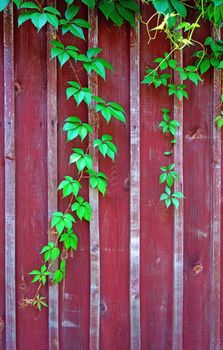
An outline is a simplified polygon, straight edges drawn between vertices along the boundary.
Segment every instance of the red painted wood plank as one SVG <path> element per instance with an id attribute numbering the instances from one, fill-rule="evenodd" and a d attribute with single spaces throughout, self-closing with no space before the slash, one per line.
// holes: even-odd
<path id="1" fill-rule="evenodd" d="M 204 82 L 197 87 L 192 83 L 186 82 L 189 97 L 188 101 L 184 99 L 184 192 L 185 196 L 184 205 L 184 289 L 183 348 L 193 350 L 201 349 L 206 350 L 210 348 L 210 273 L 211 221 L 211 215 L 212 201 L 211 197 L 212 187 L 211 171 L 212 167 L 211 132 L 213 120 L 212 99 L 212 74 L 209 72 L 204 75 Z M 203 42 L 206 36 L 210 36 L 210 27 L 203 22 L 201 24 L 202 30 L 197 31 L 194 38 L 199 42 Z M 184 66 L 193 64 L 194 60 L 192 54 L 195 48 L 191 47 L 184 52 Z M 193 16 L 190 21 L 194 21 Z"/>
<path id="2" fill-rule="evenodd" d="M 173 250 L 173 307 L 172 350 L 176 349 L 181 350 L 183 347 L 183 264 L 184 242 L 184 203 L 182 199 L 178 209 L 174 208 L 174 218 L 173 239 L 174 243 Z M 174 191 L 183 192 L 183 186 L 184 182 L 183 177 L 183 100 L 179 101 L 175 95 L 174 98 L 174 118 L 180 122 L 181 126 L 178 130 L 176 135 L 177 143 L 174 149 L 174 162 L 176 171 L 179 173 L 180 181 L 174 183 Z M 180 66 L 183 66 L 183 55 L 182 51 L 175 51 L 174 57 Z M 175 72 L 174 79 L 174 84 L 176 85 L 183 84 L 178 72 Z"/>
<path id="3" fill-rule="evenodd" d="M 48 172 L 47 176 L 48 180 L 48 214 L 49 232 L 53 212 L 57 211 L 57 186 L 58 188 L 57 179 L 57 63 L 56 59 L 51 60 L 51 46 L 50 42 L 55 38 L 55 30 L 52 26 L 48 26 L 47 45 L 47 156 L 47 166 Z M 59 349 L 59 316 L 58 285 L 53 285 L 52 280 L 49 286 L 49 311 L 48 316 L 49 338 L 49 349 L 54 350 Z M 55 243 L 57 238 L 54 234 L 48 234 L 48 240 Z M 57 270 L 58 266 L 58 261 L 55 261 L 51 268 L 51 272 Z M 56 6 L 56 0 L 48 0 L 48 6 Z"/>
<path id="4" fill-rule="evenodd" d="M 4 13 L 4 120 L 5 142 L 4 146 L 5 150 L 5 307 L 6 313 L 5 317 L 6 329 L 6 349 L 12 350 L 16 349 L 16 306 L 15 283 L 15 251 L 16 247 L 15 242 L 15 165 L 15 116 L 14 83 L 14 42 L 13 9 L 13 4 L 11 3 L 6 9 Z"/>
<path id="5" fill-rule="evenodd" d="M 99 46 L 103 49 L 101 56 L 109 61 L 114 66 L 114 72 L 107 72 L 106 82 L 99 78 L 99 95 L 107 101 L 114 101 L 120 103 L 126 111 L 127 115 L 127 121 L 126 126 L 113 118 L 108 125 L 100 116 L 100 124 L 99 135 L 108 134 L 112 136 L 118 150 L 118 154 L 114 162 L 107 158 L 100 156 L 100 170 L 104 172 L 108 177 L 108 190 L 104 197 L 100 196 L 100 238 L 101 278 L 101 309 L 100 332 L 100 345 L 101 349 L 111 350 L 115 349 L 117 350 L 130 349 L 129 280 L 129 237 L 130 227 L 129 204 L 129 182 L 130 156 L 129 152 L 130 136 L 129 129 L 130 125 L 129 100 L 130 96 L 129 43 L 129 35 L 130 29 L 128 25 L 124 25 L 120 29 L 101 15 L 99 17 Z"/>
<path id="6" fill-rule="evenodd" d="M 173 99 L 169 97 L 166 88 L 155 89 L 152 85 L 148 86 L 142 84 L 140 96 L 141 108 L 141 224 L 141 321 L 142 349 L 163 349 L 167 350 L 171 349 L 172 337 L 172 291 L 173 285 L 172 281 L 173 269 L 172 255 L 173 253 L 173 212 L 172 208 L 166 209 L 164 203 L 159 200 L 161 193 L 163 193 L 165 186 L 159 185 L 160 167 L 168 165 L 169 161 L 173 163 L 173 158 L 168 159 L 162 154 L 166 151 L 170 149 L 170 138 L 163 133 L 158 126 L 162 118 L 161 109 L 166 108 L 170 109 L 171 118 L 173 118 Z M 152 40 L 148 46 L 148 36 L 145 26 L 141 24 L 141 80 L 145 74 L 146 67 L 157 67 L 152 61 L 158 57 L 162 57 L 165 51 L 169 51 L 169 42 L 163 35 L 159 35 L 156 40 Z M 144 6 L 143 11 L 143 20 L 149 19 L 154 10 L 152 7 Z M 151 22 L 151 28 L 155 27 L 157 22 L 155 17 Z"/>
<path id="7" fill-rule="evenodd" d="M 220 330 L 221 318 L 221 284 L 220 286 L 221 278 L 221 195 L 220 197 L 221 189 L 221 174 L 222 170 L 221 165 L 221 132 L 217 127 L 216 123 L 212 122 L 213 124 L 211 132 L 212 140 L 212 196 L 211 201 L 212 205 L 211 222 L 211 252 L 210 283 L 211 285 L 210 302 L 211 307 L 210 312 L 210 350 L 220 350 L 221 346 Z M 213 86 L 213 99 L 212 103 L 213 109 L 213 118 L 220 114 L 221 110 L 221 73 L 218 69 L 214 70 L 212 86 Z M 214 39 L 221 39 L 220 31 L 213 28 L 212 32 Z"/>
<path id="8" fill-rule="evenodd" d="M 63 256 L 67 262 L 67 276 L 63 282 L 59 287 L 60 333 L 60 350 L 66 350 L 68 346 L 80 349 L 89 349 L 89 325 L 90 303 L 90 279 L 89 224 L 83 220 L 83 222 L 77 221 L 74 228 L 74 232 L 79 236 L 78 250 L 76 253 L 72 252 L 67 253 L 63 251 Z M 69 175 L 75 178 L 79 178 L 75 165 L 69 165 L 69 159 L 73 147 L 79 147 L 86 150 L 88 146 L 88 142 L 87 138 L 83 142 L 78 138 L 71 142 L 66 142 L 66 133 L 62 131 L 65 119 L 72 115 L 76 115 L 84 122 L 88 122 L 88 111 L 85 103 L 81 103 L 78 107 L 73 99 L 67 100 L 65 91 L 68 86 L 67 81 L 76 80 L 69 63 L 58 69 L 58 176 L 59 182 L 62 181 L 65 175 Z M 66 33 L 61 39 L 65 45 L 74 45 L 78 47 L 84 54 L 88 48 L 88 40 L 84 41 Z M 83 86 L 87 87 L 88 82 L 86 72 L 79 61 L 75 66 Z M 82 188 L 80 193 L 87 201 L 89 196 L 88 183 L 88 179 L 82 180 Z M 61 191 L 59 194 L 59 210 L 64 211 L 67 207 L 69 199 L 61 199 Z M 77 17 L 87 20 L 87 6 L 82 5 Z M 58 8 L 63 14 L 65 9 L 65 2 L 58 2 Z M 85 30 L 85 36 L 87 40 L 87 30 Z"/>
<path id="9" fill-rule="evenodd" d="M 20 303 L 27 298 L 33 298 L 37 289 L 37 283 L 31 284 L 31 277 L 27 274 L 32 270 L 40 267 L 43 262 L 40 252 L 42 248 L 47 242 L 48 221 L 47 216 L 47 134 L 46 130 L 47 122 L 47 95 L 46 64 L 47 60 L 46 49 L 46 32 L 44 28 L 39 34 L 31 23 L 26 23 L 20 28 L 15 30 L 15 79 L 16 101 L 16 219 L 16 263 L 17 325 L 23 325 L 17 327 L 17 347 L 22 349 L 35 348 L 39 350 L 48 350 L 48 309 L 46 308 L 40 312 L 32 306 L 20 308 Z M 42 295 L 47 296 L 47 289 L 41 291 Z M 17 23 L 17 17 L 14 22 Z"/>
<path id="10" fill-rule="evenodd" d="M 100 349 L 99 348 L 100 313 L 100 242 L 99 219 L 99 196 L 98 191 L 93 189 L 90 186 L 89 193 L 89 201 L 93 211 L 92 219 L 90 223 L 90 267 L 91 271 L 90 276 L 90 322 L 90 332 L 89 349 L 94 350 Z M 94 110 L 94 104 L 93 102 L 89 109 L 89 122 L 93 128 L 93 132 L 89 139 L 89 151 L 93 158 L 93 167 L 97 172 L 99 167 L 98 160 L 98 151 L 94 147 L 94 139 L 98 138 L 98 131 L 97 114 Z M 88 35 L 88 48 L 94 47 L 98 47 L 98 23 L 97 12 L 89 10 L 88 15 L 88 20 L 92 27 Z M 98 95 L 98 76 L 93 72 L 89 75 L 88 84 L 94 95 Z"/>
<path id="11" fill-rule="evenodd" d="M 140 307 L 140 23 L 139 18 L 136 18 L 136 27 L 131 29 L 130 38 L 130 308 L 131 330 L 131 350 L 141 350 Z"/>

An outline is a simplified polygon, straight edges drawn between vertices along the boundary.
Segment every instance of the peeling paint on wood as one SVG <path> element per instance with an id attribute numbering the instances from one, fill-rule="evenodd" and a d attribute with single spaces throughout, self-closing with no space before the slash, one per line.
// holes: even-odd
<path id="1" fill-rule="evenodd" d="M 48 187 L 48 215 L 49 231 L 50 228 L 52 213 L 57 211 L 57 170 L 57 63 L 56 59 L 51 60 L 51 46 L 50 41 L 54 39 L 55 31 L 53 27 L 49 25 L 48 27 L 47 52 L 47 155 Z M 51 280 L 49 287 L 49 311 L 48 315 L 49 329 L 49 350 L 55 350 L 59 349 L 59 302 L 58 298 L 59 296 L 58 285 L 54 285 Z M 51 268 L 51 272 L 57 271 L 58 266 L 58 261 L 55 261 Z M 49 234 L 48 240 L 52 242 L 56 242 L 56 235 Z M 54 0 L 48 0 L 48 6 L 56 6 L 56 1 Z"/>
<path id="2" fill-rule="evenodd" d="M 183 350 L 183 262 L 184 240 L 184 204 L 181 199 L 179 208 L 174 210 L 174 218 L 173 239 L 174 243 L 173 260 L 173 318 L 172 341 L 172 350 Z M 174 162 L 176 171 L 180 174 L 180 181 L 174 183 L 174 191 L 178 191 L 183 192 L 183 185 L 184 181 L 183 176 L 183 100 L 179 101 L 174 95 L 174 118 L 180 122 L 181 126 L 177 132 L 176 138 L 177 140 L 177 145 L 174 149 Z M 180 66 L 183 66 L 183 55 L 182 51 L 176 51 L 174 55 L 175 60 L 179 63 Z M 174 80 L 174 85 L 182 84 L 179 74 L 175 71 Z"/>
<path id="3" fill-rule="evenodd" d="M 15 122 L 14 77 L 14 37 L 13 14 L 13 5 L 12 2 L 4 12 L 4 109 L 5 155 L 5 296 L 5 307 L 6 313 L 5 318 L 6 340 L 6 349 L 15 350 L 16 348 L 16 306 L 15 283 L 15 255 L 16 251 L 15 238 L 15 161 Z"/>
<path id="4" fill-rule="evenodd" d="M 220 350 L 221 347 L 220 342 L 220 331 L 221 317 L 220 313 L 221 309 L 221 288 L 220 284 L 221 278 L 221 195 L 220 197 L 221 189 L 221 132 L 213 121 L 216 116 L 220 115 L 221 107 L 220 100 L 221 102 L 221 72 L 218 70 L 214 70 L 213 81 L 213 100 L 212 104 L 213 108 L 213 120 L 209 121 L 212 123 L 212 192 L 211 201 L 212 205 L 211 212 L 211 268 L 210 266 L 211 274 L 211 284 L 210 303 L 211 307 L 210 312 L 210 350 Z M 213 27 L 213 37 L 216 39 L 220 39 L 220 30 L 215 30 Z"/>
<path id="5" fill-rule="evenodd" d="M 99 349 L 100 312 L 100 244 L 99 221 L 99 197 L 98 193 L 95 189 L 89 188 L 89 201 L 92 208 L 92 219 L 90 223 L 90 277 L 91 281 L 90 294 L 90 327 L 89 350 L 95 350 Z M 98 151 L 94 147 L 93 140 L 98 137 L 98 133 L 97 112 L 95 114 L 93 102 L 89 109 L 89 122 L 93 128 L 92 134 L 89 138 L 89 151 L 93 159 L 93 166 L 95 171 L 98 171 Z M 96 11 L 89 10 L 88 15 L 88 20 L 92 27 L 92 31 L 89 31 L 88 40 L 88 47 L 98 47 L 98 20 Z M 93 72 L 89 75 L 88 84 L 94 95 L 98 95 L 98 76 Z"/>
<path id="6" fill-rule="evenodd" d="M 131 29 L 130 38 L 130 158 L 130 236 L 130 308 L 131 330 L 131 350 L 141 350 L 140 312 L 140 23 L 138 17 L 136 20 L 136 25 L 135 29 Z"/>

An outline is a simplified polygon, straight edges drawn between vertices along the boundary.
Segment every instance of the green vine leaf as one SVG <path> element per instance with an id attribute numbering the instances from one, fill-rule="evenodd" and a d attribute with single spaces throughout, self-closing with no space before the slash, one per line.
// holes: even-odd
<path id="1" fill-rule="evenodd" d="M 110 102 L 106 103 L 103 99 L 97 96 L 93 96 L 94 101 L 95 99 L 96 104 L 95 108 L 96 112 L 100 112 L 108 123 L 110 120 L 112 116 L 116 119 L 117 119 L 125 123 L 126 122 L 125 115 L 125 110 L 118 104 L 114 102 Z"/>
<path id="2" fill-rule="evenodd" d="M 180 126 L 180 125 L 179 121 L 173 119 L 172 121 L 169 116 L 170 110 L 165 108 L 163 110 L 162 108 L 163 116 L 163 120 L 159 123 L 159 127 L 162 129 L 163 133 L 169 133 L 175 136 L 177 132 L 177 130 Z"/>
<path id="3" fill-rule="evenodd" d="M 63 128 L 63 130 L 67 132 L 67 141 L 70 141 L 74 139 L 79 136 L 80 136 L 82 142 L 84 140 L 87 135 L 92 133 L 92 127 L 87 123 L 82 123 L 80 119 L 79 118 L 75 116 L 70 116 L 72 117 L 67 118 Z"/>
<path id="4" fill-rule="evenodd" d="M 72 224 L 76 222 L 74 218 L 71 214 L 68 213 L 64 214 L 61 212 L 55 212 L 51 215 L 53 216 L 51 224 L 52 229 L 54 226 L 58 232 L 59 236 L 62 233 L 65 228 L 70 229 L 72 228 Z"/>
<path id="5" fill-rule="evenodd" d="M 72 86 L 66 89 L 67 100 L 68 99 L 71 97 L 73 97 L 78 105 L 83 101 L 89 106 L 91 102 L 92 98 L 92 92 L 89 88 L 83 87 L 85 88 L 81 88 L 78 82 L 76 82 L 72 81 L 67 83 Z"/>
<path id="6" fill-rule="evenodd" d="M 160 199 L 160 201 L 164 201 L 167 208 L 172 204 L 177 208 L 179 207 L 179 200 L 177 199 L 181 199 L 185 197 L 184 196 L 182 192 L 175 192 L 171 193 L 171 189 L 167 186 L 166 185 L 165 192 L 166 193 L 161 194 Z"/>
<path id="7" fill-rule="evenodd" d="M 103 50 L 99 48 L 90 48 L 86 53 L 86 55 L 83 54 L 79 55 L 78 60 L 83 62 L 83 65 L 86 70 L 88 74 L 92 71 L 94 71 L 105 80 L 106 76 L 106 72 L 105 68 L 110 69 L 108 70 L 113 70 L 113 68 L 109 63 L 109 62 L 101 58 L 97 57 L 96 56 Z"/>
<path id="8" fill-rule="evenodd" d="M 29 275 L 33 275 L 34 277 L 31 283 L 39 282 L 43 285 L 47 284 L 46 283 L 47 277 L 48 275 L 49 277 L 50 273 L 47 269 L 46 265 L 45 264 L 41 266 L 40 270 L 34 270 L 29 273 Z"/>
<path id="9" fill-rule="evenodd" d="M 166 182 L 167 186 L 170 188 L 174 183 L 176 181 L 179 179 L 179 175 L 176 171 L 172 170 L 174 169 L 174 164 L 170 164 L 170 165 L 163 167 L 161 167 L 162 172 L 163 172 L 160 176 L 160 184 Z"/>
<path id="10" fill-rule="evenodd" d="M 91 25 L 86 21 L 82 19 L 77 18 L 73 18 L 78 14 L 79 10 L 79 7 L 75 5 L 73 6 L 69 6 L 65 12 L 65 19 L 61 19 L 59 22 L 62 32 L 63 35 L 69 32 L 75 36 L 83 40 L 85 40 L 84 32 L 82 28 L 86 28 L 91 29 Z"/>
<path id="11" fill-rule="evenodd" d="M 88 154 L 84 153 L 85 152 L 81 149 L 79 148 L 75 148 L 73 149 L 74 153 L 70 155 L 70 164 L 75 163 L 76 163 L 77 167 L 80 173 L 84 168 L 91 169 L 92 167 L 93 161 L 92 157 Z"/>
<path id="12" fill-rule="evenodd" d="M 60 63 L 61 67 L 71 58 L 73 58 L 77 63 L 78 57 L 78 53 L 79 49 L 76 47 L 72 45 L 65 47 L 64 46 L 61 42 L 54 40 L 50 42 L 53 46 L 51 50 L 51 58 L 53 58 L 57 57 Z"/>
<path id="13" fill-rule="evenodd" d="M 71 206 L 72 212 L 73 210 L 81 221 L 84 219 L 87 221 L 89 221 L 91 220 L 92 212 L 92 208 L 89 203 L 90 202 L 85 201 L 84 198 L 83 198 L 79 196 L 79 197 L 76 198 L 76 202 L 72 204 L 72 208 Z"/>
<path id="14" fill-rule="evenodd" d="M 49 261 L 50 259 L 53 263 L 60 255 L 60 251 L 58 247 L 57 248 L 53 242 L 49 242 L 48 245 L 44 246 L 41 251 L 40 254 L 44 254 L 44 258 L 45 262 Z"/>
<path id="15" fill-rule="evenodd" d="M 60 268 L 55 271 L 53 275 L 53 283 L 56 284 L 60 283 L 65 277 L 66 275 L 66 261 L 64 260 L 62 260 L 60 264 Z"/>
<path id="16" fill-rule="evenodd" d="M 104 157 L 107 155 L 109 157 L 114 161 L 115 157 L 115 156 L 117 153 L 117 148 L 113 142 L 110 141 L 112 141 L 112 137 L 110 135 L 104 134 L 102 137 L 102 139 L 95 139 L 94 142 L 94 147 L 98 147 L 99 150 Z"/>
<path id="17" fill-rule="evenodd" d="M 96 188 L 104 195 L 106 193 L 107 187 L 107 183 L 108 179 L 106 175 L 102 172 L 95 172 L 95 171 L 91 169 L 86 171 L 90 176 L 90 184 L 93 189 L 97 189 Z"/>
<path id="18" fill-rule="evenodd" d="M 58 188 L 58 190 L 62 190 L 63 192 L 63 197 L 66 197 L 72 194 L 76 197 L 78 194 L 81 188 L 81 186 L 80 182 L 74 179 L 70 176 L 65 176 L 65 180 L 63 180 L 60 184 Z"/>
<path id="19" fill-rule="evenodd" d="M 0 7 L 0 11 L 3 11 L 8 5 L 10 1 L 11 0 L 1 0 Z"/>
<path id="20" fill-rule="evenodd" d="M 60 238 L 60 242 L 63 242 L 65 249 L 68 250 L 71 248 L 71 249 L 75 250 L 77 249 L 78 239 L 77 235 L 70 229 L 67 230 L 67 231 L 62 234 Z"/>

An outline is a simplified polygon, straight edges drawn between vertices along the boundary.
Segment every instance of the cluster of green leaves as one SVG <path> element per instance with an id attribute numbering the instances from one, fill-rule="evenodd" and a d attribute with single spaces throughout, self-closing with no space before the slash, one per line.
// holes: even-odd
<path id="1" fill-rule="evenodd" d="M 90 124 L 86 123 L 82 123 L 80 119 L 79 118 L 75 116 L 70 116 L 72 117 L 67 118 L 63 128 L 64 131 L 67 132 L 67 141 L 71 141 L 79 136 L 81 139 L 82 142 L 86 137 L 87 135 L 92 133 L 92 127 Z"/>
<path id="2" fill-rule="evenodd" d="M 185 5 L 184 6 L 184 1 L 180 0 L 147 0 L 148 3 L 152 3 L 156 10 L 156 11 L 166 15 L 167 14 L 171 14 L 173 13 L 178 14 L 184 18 L 187 16 L 187 9 Z"/>
<path id="3" fill-rule="evenodd" d="M 179 121 L 172 119 L 171 119 L 169 115 L 170 111 L 169 109 L 165 108 L 163 109 L 162 110 L 163 116 L 163 120 L 159 123 L 159 127 L 162 129 L 163 133 L 169 133 L 175 137 L 177 132 L 177 130 L 180 126 L 180 125 Z"/>
<path id="4" fill-rule="evenodd" d="M 133 26 L 135 25 L 135 19 L 134 15 L 139 12 L 139 9 L 136 1 L 134 0 L 114 0 L 116 1 L 110 0 L 82 0 L 82 2 L 92 9 L 94 9 L 96 5 L 97 4 L 99 8 L 106 18 L 112 20 L 117 26 L 121 26 L 122 25 L 125 20 Z M 68 6 L 70 6 L 74 1 L 75 0 L 65 0 Z"/>
<path id="5" fill-rule="evenodd" d="M 168 208 L 172 203 L 177 209 L 179 206 L 179 199 L 183 199 L 184 198 L 184 194 L 183 196 L 182 192 L 173 192 L 170 190 L 172 189 L 167 186 L 165 188 L 165 193 L 162 193 L 160 197 L 160 200 L 165 202 L 166 207 Z"/>
<path id="6" fill-rule="evenodd" d="M 100 76 L 104 79 L 106 78 L 106 69 L 113 70 L 113 67 L 106 60 L 96 56 L 103 50 L 100 48 L 91 48 L 87 50 L 86 55 L 82 53 L 79 53 L 79 49 L 75 46 L 72 45 L 64 46 L 63 43 L 57 40 L 51 41 L 52 46 L 51 53 L 51 57 L 53 58 L 57 57 L 60 63 L 61 67 L 69 60 L 73 58 L 75 62 L 82 62 L 83 66 L 86 70 L 88 74 L 94 71 Z"/>
<path id="7" fill-rule="evenodd" d="M 13 2 L 16 2 L 17 8 L 21 10 L 26 10 L 20 14 L 18 20 L 19 27 L 20 26 L 24 23 L 30 20 L 37 29 L 38 31 L 47 23 L 51 24 L 54 28 L 58 29 L 59 23 L 59 19 L 58 19 L 61 15 L 59 11 L 54 7 L 51 6 L 41 7 L 35 2 L 31 1 L 27 1 L 23 2 L 21 0 L 17 0 Z"/>
<path id="8" fill-rule="evenodd" d="M 172 75 L 169 71 L 177 71 L 183 81 L 189 80 L 193 82 L 197 86 L 200 81 L 202 80 L 198 72 L 198 67 L 196 66 L 190 65 L 186 67 L 180 67 L 176 60 L 171 57 L 169 53 L 165 52 L 163 57 L 159 57 L 154 59 L 154 63 L 158 63 L 158 65 L 155 69 L 153 68 L 149 68 L 146 70 L 146 74 L 142 82 L 144 84 L 149 85 L 153 84 L 157 88 L 161 86 L 164 86 L 168 88 L 168 95 L 175 95 L 181 101 L 183 97 L 188 98 L 188 94 L 186 90 L 186 84 L 181 84 L 175 85 L 171 82 L 172 80 Z"/>
<path id="9" fill-rule="evenodd" d="M 195 63 L 201 74 L 205 73 L 212 67 L 216 69 L 219 69 L 223 68 L 223 41 L 219 39 L 220 40 L 215 40 L 211 37 L 207 37 L 204 42 L 205 48 L 205 50 L 198 51 L 194 52 L 194 55 L 197 59 L 196 63 Z"/>
<path id="10" fill-rule="evenodd" d="M 94 142 L 94 147 L 98 147 L 99 150 L 104 157 L 107 155 L 109 157 L 114 161 L 115 156 L 117 152 L 117 148 L 113 142 L 112 143 L 112 138 L 110 135 L 104 134 L 101 139 L 95 139 Z"/>
<path id="11" fill-rule="evenodd" d="M 205 18 L 208 20 L 213 22 L 217 27 L 221 28 L 223 23 L 223 0 L 199 0 L 195 2 L 195 4 L 198 10 L 202 12 L 204 18 Z"/>
<path id="12" fill-rule="evenodd" d="M 183 193 L 179 192 L 173 192 L 172 187 L 175 182 L 179 180 L 179 173 L 174 170 L 175 165 L 173 163 L 166 166 L 163 166 L 160 168 L 162 172 L 159 179 L 159 184 L 165 184 L 165 193 L 161 193 L 160 200 L 165 202 L 167 209 L 172 203 L 178 209 L 179 203 L 179 199 L 184 197 Z M 170 141 L 171 145 L 176 143 L 175 137 L 177 133 L 177 129 L 181 126 L 180 125 L 179 121 L 170 118 L 170 110 L 166 108 L 162 109 L 163 116 L 163 120 L 159 124 L 159 126 L 162 130 L 164 134 L 170 135 L 174 137 L 174 139 Z M 171 151 L 166 151 L 163 155 L 171 156 L 173 152 Z"/>

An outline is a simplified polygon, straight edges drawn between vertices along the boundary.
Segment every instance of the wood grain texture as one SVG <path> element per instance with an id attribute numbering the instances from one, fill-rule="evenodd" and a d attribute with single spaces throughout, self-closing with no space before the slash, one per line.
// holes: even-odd
<path id="1" fill-rule="evenodd" d="M 174 210 L 174 216 L 173 239 L 174 240 L 173 253 L 173 308 L 172 349 L 183 350 L 183 265 L 184 243 L 184 204 L 183 200 L 180 200 L 179 208 Z M 177 144 L 174 149 L 174 159 L 175 169 L 179 174 L 180 181 L 174 183 L 174 191 L 184 192 L 183 183 L 184 185 L 183 172 L 183 100 L 179 101 L 175 95 L 174 97 L 174 119 L 178 120 L 181 125 L 176 134 Z M 175 51 L 174 57 L 180 66 L 183 66 L 183 55 L 182 51 Z M 174 80 L 174 84 L 177 85 L 182 84 L 182 80 L 180 79 L 179 74 L 175 71 Z"/>
<path id="2" fill-rule="evenodd" d="M 210 346 L 210 261 L 211 242 L 210 240 L 211 234 L 211 198 L 212 186 L 211 177 L 212 161 L 211 138 L 211 132 L 213 120 L 212 101 L 212 72 L 210 71 L 204 75 L 204 83 L 196 86 L 191 82 L 186 82 L 189 99 L 184 101 L 184 192 L 185 196 L 184 203 L 184 283 L 183 348 L 192 350 L 203 349 L 208 350 Z M 204 42 L 206 36 L 210 36 L 210 27 L 201 21 L 201 30 L 195 33 L 194 39 L 200 42 Z M 195 61 L 192 55 L 194 51 L 194 47 L 189 47 L 184 53 L 184 66 L 188 66 Z M 190 21 L 194 21 L 193 16 Z"/>
<path id="3" fill-rule="evenodd" d="M 136 20 L 136 27 L 131 29 L 130 38 L 130 308 L 131 330 L 131 350 L 141 350 L 141 344 L 140 313 L 140 26 L 139 17 Z"/>
<path id="4" fill-rule="evenodd" d="M 90 279 L 90 319 L 90 330 L 89 350 L 95 350 L 99 349 L 100 311 L 100 243 L 99 220 L 99 196 L 98 191 L 90 187 L 89 192 L 89 201 L 92 208 L 92 219 L 90 223 Z M 94 109 L 94 104 L 93 101 L 89 109 L 89 123 L 93 126 L 93 131 L 89 138 L 89 152 L 93 159 L 93 167 L 95 171 L 98 171 L 99 166 L 98 159 L 98 152 L 94 147 L 94 139 L 98 138 L 98 129 L 97 114 Z M 92 29 L 88 35 L 88 47 L 98 47 L 98 23 L 97 12 L 89 10 L 88 16 L 88 20 L 92 27 Z M 88 80 L 88 85 L 94 95 L 98 96 L 98 80 L 96 72 L 90 72 Z"/>
<path id="5" fill-rule="evenodd" d="M 210 350 L 220 350 L 221 346 L 220 330 L 221 320 L 221 284 L 220 286 L 221 278 L 221 195 L 220 197 L 221 189 L 221 174 L 222 170 L 221 159 L 221 130 L 218 129 L 216 123 L 213 122 L 211 140 L 212 138 L 212 196 L 211 201 L 212 205 L 211 212 L 211 251 L 210 272 L 211 282 L 210 303 L 211 307 L 210 312 Z M 213 99 L 212 103 L 213 109 L 213 119 L 218 115 L 220 115 L 221 109 L 221 72 L 215 68 L 214 72 L 212 85 L 213 93 Z M 213 38 L 220 39 L 221 35 L 220 30 L 212 29 Z"/>
<path id="6" fill-rule="evenodd" d="M 4 16 L 4 129 L 5 133 L 4 138 L 5 142 L 4 146 L 5 150 L 5 307 L 6 313 L 5 317 L 6 337 L 6 349 L 15 350 L 16 348 L 16 310 L 15 277 L 15 256 L 16 252 L 15 229 L 15 111 L 14 78 L 14 44 L 13 5 L 12 3 L 5 9 Z"/>
<path id="7" fill-rule="evenodd" d="M 57 189 L 58 185 L 57 176 L 57 60 L 55 59 L 51 60 L 51 40 L 55 39 L 55 29 L 50 25 L 48 26 L 47 45 L 47 168 L 48 190 L 48 229 L 50 230 L 52 215 L 53 212 L 57 211 Z M 58 285 L 54 285 L 52 281 L 50 281 L 49 288 L 49 309 L 48 318 L 49 326 L 48 324 L 49 332 L 49 350 L 54 350 L 59 349 L 59 303 L 58 296 L 59 290 Z M 48 240 L 54 243 L 58 237 L 54 234 L 48 234 Z M 56 260 L 50 269 L 52 273 L 58 269 L 58 260 Z M 48 6 L 56 6 L 56 0 L 48 0 Z"/>
<path id="8" fill-rule="evenodd" d="M 172 281 L 173 267 L 172 257 L 173 255 L 173 209 L 167 210 L 164 203 L 159 200 L 160 196 L 164 191 L 165 185 L 159 183 L 159 177 L 161 173 L 160 167 L 168 165 L 169 162 L 173 162 L 173 158 L 167 159 L 163 154 L 165 151 L 170 150 L 170 137 L 162 133 L 159 124 L 162 119 L 162 114 L 161 109 L 168 108 L 171 112 L 171 116 L 173 119 L 173 99 L 168 96 L 168 92 L 165 87 L 155 88 L 151 85 L 149 86 L 141 84 L 140 100 L 141 104 L 141 147 L 140 151 L 141 155 L 141 245 L 141 319 L 142 349 L 149 349 L 154 350 L 161 349 L 170 350 L 172 343 L 172 295 L 173 285 Z M 164 35 L 160 35 L 158 40 L 152 40 L 148 46 L 148 35 L 145 26 L 141 25 L 141 80 L 144 76 L 146 67 L 151 66 L 153 61 L 156 57 L 162 57 L 164 52 L 169 50 L 169 44 Z M 153 8 L 147 6 L 143 12 L 143 20 L 148 19 L 154 12 Z M 156 27 L 156 17 L 151 21 L 151 27 Z"/>
<path id="9" fill-rule="evenodd" d="M 100 125 L 99 132 L 100 136 L 107 133 L 113 137 L 113 142 L 117 145 L 118 152 L 114 162 L 107 157 L 100 156 L 100 170 L 104 172 L 108 178 L 108 188 L 105 197 L 100 196 L 100 248 L 101 270 L 100 341 L 100 347 L 109 350 L 117 350 L 130 349 L 130 330 L 129 271 L 130 267 L 129 260 L 129 251 L 130 217 L 129 208 L 130 198 L 129 194 L 130 178 L 129 174 L 130 166 L 130 154 L 129 150 L 130 140 L 130 69 L 129 64 L 130 58 L 129 53 L 130 27 L 125 24 L 121 30 L 116 26 L 105 19 L 102 13 L 99 17 L 99 45 L 103 50 L 100 56 L 107 60 L 114 68 L 113 72 L 107 71 L 106 81 L 99 78 L 99 95 L 107 101 L 113 101 L 119 103 L 126 111 L 127 124 L 124 124 L 114 118 L 112 118 L 109 124 L 100 116 Z"/>

